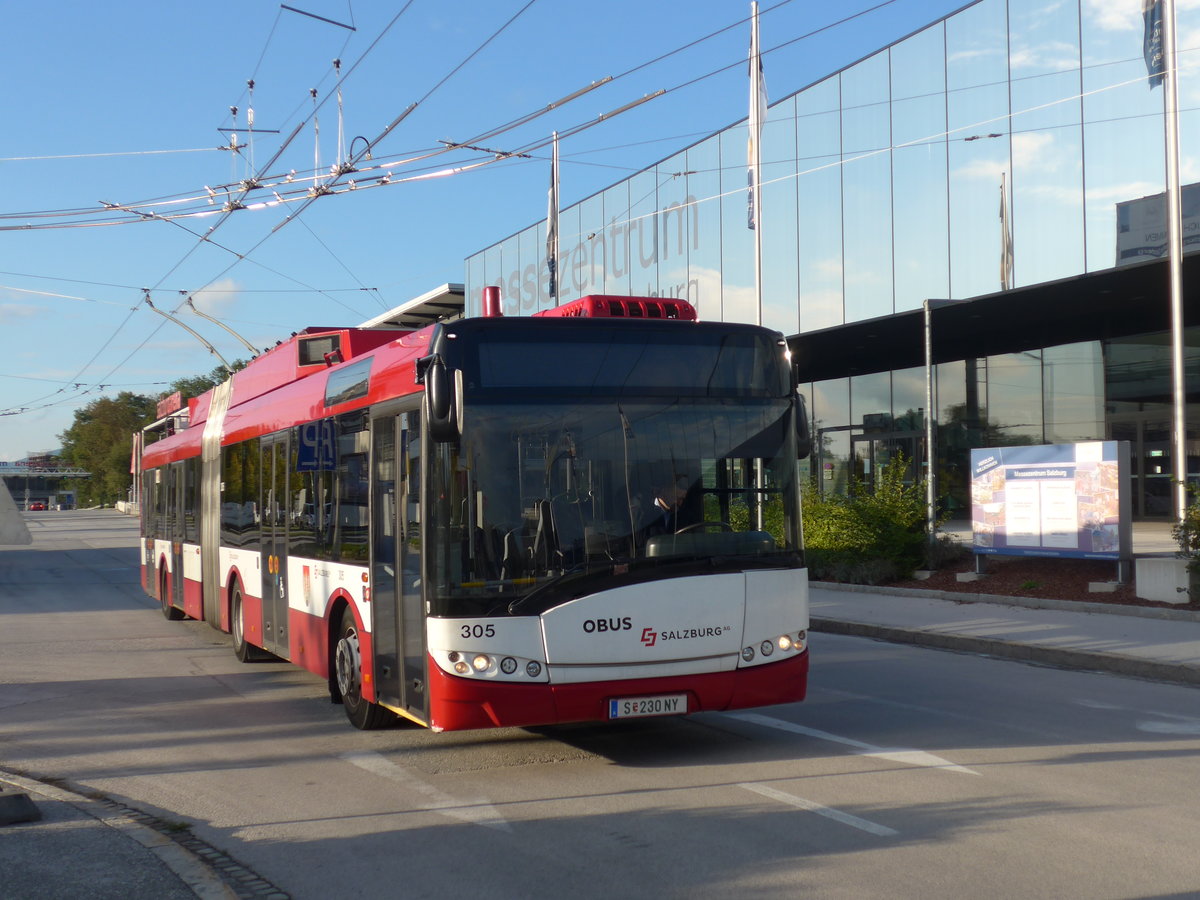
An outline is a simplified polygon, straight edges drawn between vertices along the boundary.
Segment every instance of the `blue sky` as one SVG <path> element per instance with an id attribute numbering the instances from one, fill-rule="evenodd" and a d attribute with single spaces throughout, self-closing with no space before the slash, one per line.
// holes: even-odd
<path id="1" fill-rule="evenodd" d="M 144 306 L 145 288 L 156 306 L 171 311 L 188 296 L 262 348 L 308 325 L 352 325 L 446 282 L 463 282 L 463 258 L 545 216 L 549 150 L 438 178 L 404 182 L 405 177 L 478 163 L 492 157 L 464 149 L 405 164 L 440 148 L 440 140 L 465 141 L 520 119 L 607 75 L 615 81 L 549 113 L 481 142 L 488 149 L 509 150 L 537 143 L 663 88 L 667 94 L 562 141 L 562 204 L 571 204 L 746 116 L 749 3 L 742 0 L 611 0 L 601 6 L 561 0 L 389 0 L 293 0 L 294 13 L 275 3 L 219 0 L 190 4 L 126 1 L 103 4 L 75 1 L 6 8 L 6 65 L 10 87 L 5 93 L 0 153 L 5 188 L 0 207 L 0 326 L 6 352 L 0 364 L 0 461 L 57 447 L 77 408 L 123 389 L 154 396 L 175 378 L 209 372 L 219 361 L 186 332 Z M 763 51 L 794 42 L 764 58 L 769 98 L 780 98 L 964 5 L 962 0 L 895 0 L 876 10 L 872 0 L 825 4 L 763 0 L 761 25 Z M 338 160 L 339 125 L 334 59 L 341 59 L 342 159 L 364 148 L 413 102 L 418 106 L 372 150 L 371 164 L 388 166 L 394 183 L 349 191 L 345 175 L 336 192 L 310 203 L 290 202 L 317 167 L 324 177 Z M 274 187 L 253 191 L 244 201 L 263 205 L 220 216 L 227 189 L 264 168 L 298 124 L 301 130 L 262 176 Z M 246 354 L 234 338 L 189 313 L 179 315 L 230 360 Z M 239 129 L 239 153 L 223 149 L 232 127 Z M 795 39 L 858 13 L 863 15 L 802 40 Z M 251 107 L 257 135 L 245 132 Z"/>

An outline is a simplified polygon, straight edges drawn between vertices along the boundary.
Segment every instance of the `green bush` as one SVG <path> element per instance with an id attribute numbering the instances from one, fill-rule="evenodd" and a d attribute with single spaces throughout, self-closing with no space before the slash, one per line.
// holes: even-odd
<path id="1" fill-rule="evenodd" d="M 835 494 L 821 496 L 814 482 L 806 487 L 803 498 L 803 518 L 806 558 L 810 572 L 817 579 L 873 584 L 910 577 L 915 569 L 927 564 L 926 506 L 924 481 L 906 486 L 903 479 L 909 463 L 899 455 L 878 471 L 874 492 L 857 482 L 852 497 Z"/>
<path id="2" fill-rule="evenodd" d="M 1172 535 L 1179 548 L 1175 557 L 1187 560 L 1186 567 L 1191 574 L 1200 574 L 1200 497 L 1196 486 L 1188 485 L 1187 490 L 1190 500 L 1183 513 L 1182 519 L 1172 526 Z"/>

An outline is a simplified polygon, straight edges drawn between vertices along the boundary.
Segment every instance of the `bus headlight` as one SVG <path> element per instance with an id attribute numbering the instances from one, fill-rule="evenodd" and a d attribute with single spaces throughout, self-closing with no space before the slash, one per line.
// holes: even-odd
<path id="1" fill-rule="evenodd" d="M 443 671 L 475 680 L 511 682 L 546 681 L 548 673 L 545 662 L 520 656 L 479 651 L 447 650 L 432 652 L 432 656 Z"/>
<path id="2" fill-rule="evenodd" d="M 780 658 L 790 658 L 806 652 L 806 643 L 807 633 L 804 629 L 787 633 L 779 634 L 763 639 L 757 644 L 751 644 L 744 646 L 740 653 L 740 667 L 761 665 L 780 661 Z"/>

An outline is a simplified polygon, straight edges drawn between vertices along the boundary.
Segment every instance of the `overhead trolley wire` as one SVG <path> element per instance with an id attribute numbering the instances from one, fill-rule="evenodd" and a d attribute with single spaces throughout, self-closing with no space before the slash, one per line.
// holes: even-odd
<path id="1" fill-rule="evenodd" d="M 390 172 L 379 179 L 370 186 L 380 186 L 390 183 L 402 183 L 405 181 L 423 179 L 433 177 L 441 177 L 448 174 L 455 174 L 460 172 L 478 168 L 511 158 L 511 154 L 470 164 L 462 165 L 449 170 L 429 172 L 423 175 L 417 175 L 412 178 L 398 179 L 390 179 Z M 254 263 L 254 260 L 249 260 L 249 254 L 254 252 L 266 240 L 285 223 L 292 220 L 307 208 L 308 203 L 303 203 L 300 209 L 275 227 L 270 233 L 257 243 L 248 251 L 242 254 L 235 254 L 238 259 L 207 283 L 210 285 L 230 271 L 236 264 L 242 260 L 248 260 Z M 805 35 L 779 45 L 764 52 L 769 53 L 808 37 L 822 32 L 842 23 L 866 14 L 895 2 L 895 0 L 884 0 L 886 1 L 863 11 L 847 17 L 820 29 L 817 29 Z M 371 45 L 339 80 L 339 84 L 347 78 L 365 57 L 370 53 L 396 21 L 411 5 L 412 0 L 410 0 L 376 38 Z M 707 74 L 680 84 L 673 88 L 650 96 L 659 96 L 663 93 L 671 92 L 691 85 L 720 73 L 739 66 L 744 65 L 744 59 L 739 59 L 737 62 L 713 71 Z M 491 42 L 499 32 L 490 37 L 465 60 L 455 67 L 453 71 L 439 82 L 422 99 L 421 103 L 430 96 L 454 74 L 458 71 L 472 58 Z M 701 38 L 686 45 L 671 53 L 665 55 L 649 61 L 631 69 L 617 77 L 619 78 L 652 64 L 677 52 L 681 52 L 686 49 L 708 38 Z M 107 347 L 118 332 L 119 333 L 125 327 L 128 322 L 133 310 L 131 310 L 131 314 L 126 316 L 125 320 L 118 326 L 117 331 L 80 371 L 81 375 L 95 360 Z M 121 362 L 108 373 L 110 375 L 122 366 L 151 339 L 161 326 L 161 324 L 149 335 Z M 176 217 L 166 216 L 158 214 L 139 214 L 140 221 L 150 221 L 159 218 L 169 221 Z M 545 110 L 534 113 L 529 117 L 524 117 L 515 121 L 512 127 L 516 127 L 530 121 L 538 115 L 544 114 Z M 197 246 L 206 241 L 214 243 L 211 239 L 212 232 L 216 230 L 217 224 L 206 233 L 206 234 L 198 239 Z M 535 0 L 531 0 L 524 7 L 505 24 L 504 28 L 530 7 Z M 433 151 L 433 152 L 423 157 L 427 159 L 432 156 L 451 151 L 455 147 L 448 147 Z M 236 206 L 230 204 L 231 208 L 227 210 L 221 210 L 227 214 L 222 216 L 217 225 L 221 224 L 228 219 L 228 214 L 236 210 Z M 584 123 L 583 125 L 577 126 L 573 133 L 576 133 L 585 127 L 589 127 L 602 121 L 606 117 L 601 117 L 601 119 L 593 122 Z M 545 146 L 550 142 L 546 141 L 532 143 L 527 147 L 532 148 L 537 148 Z M 159 284 L 182 264 L 183 260 L 179 263 L 160 279 Z M 718 34 L 737 26 L 738 22 L 726 27 L 713 34 Z M 203 213 L 196 213 L 192 215 L 212 215 L 215 211 L 206 211 Z M 326 186 L 333 184 L 336 180 L 336 176 L 326 181 Z M 320 174 L 314 172 L 312 180 L 316 184 Z M 791 0 L 784 0 L 784 3 L 779 4 L 771 9 L 777 8 L 791 2 Z M 381 135 L 380 139 L 388 133 L 391 129 L 398 121 L 391 126 Z M 276 193 L 279 202 L 284 202 L 283 198 L 280 194 Z M 406 162 L 418 161 L 421 157 L 408 160 Z M 472 141 L 473 143 L 487 138 L 477 138 Z M 196 249 L 194 248 L 183 258 L 185 259 Z M 648 98 L 641 98 L 643 99 L 635 102 L 643 102 Z M 335 191 L 335 193 L 343 193 L 346 189 L 339 191 Z M 263 170 L 268 169 L 270 166 L 263 166 Z M 357 185 L 353 185 L 348 189 L 354 189 Z M 299 127 L 303 127 L 303 121 Z M 739 21 L 744 23 L 744 19 Z M 138 308 L 134 306 L 134 311 Z M 281 146 L 280 154 L 283 148 Z M 373 168 L 382 168 L 378 166 Z M 246 208 L 243 204 L 242 208 Z"/>
<path id="2" fill-rule="evenodd" d="M 298 210 L 276 226 L 246 252 L 239 255 L 238 260 L 228 266 L 220 273 L 212 278 L 205 287 L 214 283 L 234 268 L 242 259 L 246 259 L 285 224 L 300 215 L 317 196 L 313 196 L 308 202 L 302 204 Z M 412 4 L 413 0 L 409 0 L 362 54 L 355 61 L 338 81 L 339 86 L 349 76 L 374 49 L 386 34 Z M 359 159 L 369 151 L 369 147 L 382 140 L 415 108 L 416 104 L 413 104 L 384 129 L 376 140 L 368 145 L 368 149 L 360 152 Z M 160 324 L 148 336 L 123 359 L 112 368 L 103 378 L 107 379 L 146 345 L 162 326 Z M 537 0 L 530 0 L 519 12 L 508 20 L 497 32 L 492 35 L 478 48 L 469 55 L 468 60 L 472 58 L 492 41 L 499 32 L 504 30 L 533 4 Z M 424 95 L 421 102 L 427 99 L 448 81 L 449 75 L 439 81 L 434 87 Z M 122 330 L 129 319 L 128 315 L 116 331 Z M 330 182 L 334 181 L 344 173 L 338 172 L 331 177 Z M 462 69 L 463 63 L 455 67 L 451 75 Z M 171 269 L 171 273 L 182 264 L 182 260 Z M 216 227 L 215 225 L 206 235 L 206 239 Z M 85 371 L 95 357 L 81 371 Z M 163 276 L 159 283 L 169 276 L 170 271 L 167 276 Z M 111 343 L 111 337 L 105 346 Z M 227 216 L 220 221 L 227 221 Z M 195 248 L 187 254 L 191 254 Z"/>

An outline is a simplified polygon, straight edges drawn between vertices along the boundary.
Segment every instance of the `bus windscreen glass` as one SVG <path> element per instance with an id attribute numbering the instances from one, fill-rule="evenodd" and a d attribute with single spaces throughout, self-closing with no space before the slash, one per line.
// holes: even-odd
<path id="1" fill-rule="evenodd" d="M 515 402 L 469 402 L 461 443 L 441 447 L 432 467 L 429 496 L 440 498 L 431 511 L 440 549 L 435 569 L 437 615 L 503 615 L 507 612 L 536 612 L 578 596 L 601 578 L 662 578 L 662 567 L 739 570 L 749 566 L 800 565 L 799 516 L 792 403 L 787 399 L 599 399 L 593 397 Z"/>

